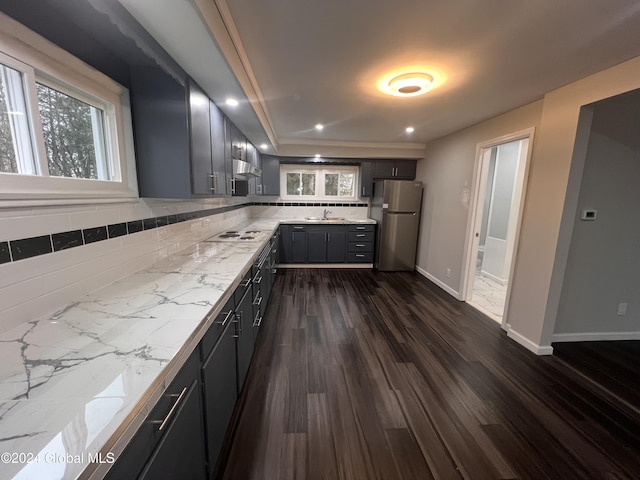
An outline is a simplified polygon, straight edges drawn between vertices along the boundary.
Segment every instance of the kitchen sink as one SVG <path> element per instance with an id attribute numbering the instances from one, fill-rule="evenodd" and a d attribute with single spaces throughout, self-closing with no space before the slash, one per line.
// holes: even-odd
<path id="1" fill-rule="evenodd" d="M 332 222 L 343 221 L 346 219 L 343 217 L 330 217 L 326 218 L 320 217 L 305 217 L 306 220 L 315 221 Z"/>

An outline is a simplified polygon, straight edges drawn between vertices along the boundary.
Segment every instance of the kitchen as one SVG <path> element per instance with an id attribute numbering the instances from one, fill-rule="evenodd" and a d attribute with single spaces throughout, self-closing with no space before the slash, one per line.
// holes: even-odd
<path id="1" fill-rule="evenodd" d="M 147 116 L 145 121 L 135 120 L 135 143 L 122 147 L 136 153 L 137 166 L 125 165 L 121 167 L 122 177 L 129 180 L 129 189 L 119 193 L 124 198 L 131 193 L 131 186 L 136 184 L 142 200 L 116 205 L 97 206 L 86 201 L 78 206 L 49 206 L 38 211 L 37 207 L 26 207 L 28 201 L 16 202 L 16 210 L 8 210 L 2 226 L 4 232 L 11 228 L 11 234 L 0 241 L 11 241 L 65 233 L 70 235 L 55 237 L 60 242 L 77 245 L 78 239 L 70 232 L 83 231 L 81 242 L 88 243 L 86 239 L 110 239 L 96 241 L 78 248 L 67 248 L 48 255 L 47 246 L 37 242 L 24 245 L 25 252 L 35 249 L 40 255 L 2 264 L 4 281 L 3 312 L 3 330 L 31 320 L 41 312 L 57 310 L 77 301 L 83 294 L 121 278 L 143 272 L 151 279 L 161 275 L 150 266 L 155 260 L 166 261 L 165 267 L 175 268 L 171 255 L 177 255 L 201 241 L 223 232 L 243 226 L 251 230 L 255 221 L 294 220 L 306 217 L 321 217 L 325 209 L 332 209 L 332 216 L 366 220 L 368 216 L 369 201 L 348 200 L 344 202 L 330 202 L 333 206 L 323 206 L 324 201 L 307 203 L 321 204 L 312 208 L 290 205 L 302 202 L 275 198 L 264 199 L 257 195 L 247 197 L 227 195 L 234 187 L 233 182 L 207 177 L 206 188 L 225 188 L 225 193 L 215 193 L 209 198 L 191 196 L 189 156 L 198 153 L 190 149 L 190 135 L 197 134 L 186 130 L 188 108 L 184 101 L 184 88 L 172 90 L 171 83 L 176 84 L 166 72 L 182 70 L 165 50 L 152 50 L 153 62 L 140 57 L 134 60 L 138 65 L 133 75 L 140 82 L 159 72 L 160 78 L 169 78 L 167 89 L 161 95 L 175 94 L 177 112 L 176 117 L 164 117 L 152 108 L 162 106 L 161 102 L 149 101 L 150 107 L 146 111 L 135 102 L 143 102 L 160 90 L 161 81 L 150 82 L 156 89 L 146 86 L 136 92 L 133 85 L 131 99 L 134 118 L 142 112 Z M 531 349 L 544 353 L 552 334 L 542 322 L 549 295 L 550 288 L 538 289 L 538 285 L 548 285 L 551 267 L 556 268 L 548 252 L 541 257 L 538 252 L 549 248 L 544 244 L 554 238 L 534 239 L 540 242 L 532 246 L 533 237 L 528 234 L 540 227 L 534 222 L 541 222 L 546 232 L 550 229 L 548 223 L 552 218 L 559 226 L 563 203 L 561 199 L 555 207 L 559 210 L 545 217 L 525 212 L 521 240 L 522 250 L 517 267 L 516 277 L 526 275 L 528 282 L 514 285 L 512 297 L 512 329 L 508 335 Z M 96 20 L 100 15 L 86 15 L 86 9 L 101 8 L 101 15 L 119 5 L 96 1 L 86 5 L 74 5 L 74 12 L 66 11 L 67 19 L 52 7 L 40 6 L 42 16 L 48 20 L 49 28 L 36 18 L 31 18 L 32 28 L 58 36 L 57 41 L 69 51 L 79 50 L 90 57 L 92 51 L 105 53 L 92 61 L 103 62 L 98 70 L 109 71 L 111 77 L 126 85 L 129 70 L 124 62 L 115 58 L 90 35 L 79 31 L 82 42 L 69 35 L 60 35 L 61 25 L 69 25 L 70 18 L 86 22 L 86 28 L 98 36 L 98 32 L 111 37 L 107 43 L 117 50 L 118 44 L 132 56 L 154 44 L 152 39 L 143 32 L 124 22 L 118 23 L 117 31 L 127 31 L 131 35 L 121 38 Z M 439 196 L 442 190 L 451 187 L 444 182 L 440 185 L 429 182 L 423 202 L 424 217 L 421 226 L 423 238 L 418 251 L 418 267 L 442 283 L 443 287 L 458 293 L 455 286 L 461 269 L 455 264 L 444 265 L 453 268 L 453 279 L 447 280 L 440 272 L 440 261 L 448 261 L 448 250 L 439 246 L 444 241 L 450 243 L 452 248 L 462 251 L 457 245 L 460 237 L 459 232 L 451 232 L 452 227 L 459 230 L 458 217 L 463 215 L 466 223 L 466 212 L 461 209 L 452 212 L 452 218 L 444 223 L 434 208 L 434 201 L 447 195 Z M 557 93 L 544 98 L 544 111 L 540 100 L 509 113 L 496 122 L 481 125 L 482 135 L 477 141 L 467 141 L 475 147 L 478 142 L 502 135 L 493 133 L 498 128 L 516 130 L 536 124 L 539 128 L 536 139 L 539 151 L 548 150 L 557 139 L 544 135 L 555 112 L 562 112 L 566 105 L 568 95 Z M 567 86 L 579 92 L 578 98 L 570 101 L 586 104 L 602 98 L 636 88 L 632 79 L 636 63 L 632 60 L 611 71 L 601 71 L 596 78 L 583 80 L 587 85 Z M 563 195 L 562 178 L 552 171 L 557 183 L 541 185 L 535 181 L 544 173 L 545 164 L 537 161 L 534 152 L 527 202 L 532 206 L 540 196 Z M 360 163 L 364 157 L 393 158 L 387 146 L 374 156 L 371 152 L 371 146 L 359 146 L 359 154 L 354 154 L 354 146 L 327 145 L 325 157 L 358 158 L 345 163 Z M 446 160 L 448 146 L 444 140 L 433 144 L 427 152 L 435 159 L 428 164 L 421 160 L 417 162 L 416 178 L 426 180 L 444 166 L 440 165 L 440 158 Z M 224 246 L 206 245 L 185 266 L 195 277 L 198 272 L 198 259 L 223 258 L 227 251 L 229 261 L 243 261 Z M 264 113 L 257 107 L 248 120 L 235 119 L 241 144 L 245 134 L 260 147 L 254 128 Z M 280 145 L 277 156 L 313 158 L 319 146 L 317 142 L 305 151 L 294 142 Z M 161 297 L 173 292 L 190 296 L 190 283 L 175 280 L 159 286 L 156 293 Z M 411 143 L 397 147 L 395 154 L 400 158 L 423 158 L 425 151 Z M 214 278 L 217 287 L 224 284 L 232 290 L 243 278 Z M 453 196 L 457 201 L 463 181 L 457 180 L 466 174 L 462 172 L 454 179 Z M 190 308 L 207 313 L 213 307 L 197 299 Z M 245 263 L 260 259 L 259 252 L 245 251 L 238 256 L 246 255 Z M 165 127 L 163 135 L 154 134 L 152 126 L 162 123 L 165 119 L 171 126 Z M 247 192 L 258 192 L 258 182 L 256 177 L 246 182 Z M 171 307 L 181 302 L 169 302 L 160 308 L 167 308 L 168 315 L 181 315 Z M 159 169 L 145 163 L 150 159 L 167 159 Z M 391 176 L 400 170 L 397 160 L 389 160 Z M 261 187 L 265 188 L 264 180 L 268 178 L 264 158 L 270 159 L 268 153 L 262 158 L 263 181 Z M 571 122 L 560 126 L 570 132 L 577 121 L 571 112 Z M 523 296 L 521 289 L 545 290 L 537 296 L 530 293 Z M 119 292 L 123 307 L 127 305 L 125 292 Z M 152 357 L 156 352 L 140 351 L 138 355 Z M 575 131 L 571 135 L 567 157 L 571 157 L 571 148 Z M 367 276 L 369 270 L 357 268 L 353 270 Z M 289 278 L 297 272 L 286 270 L 284 277 Z M 116 236 L 124 223 L 126 234 Z M 185 192 L 189 194 L 189 200 L 178 201 L 174 198 L 184 198 Z M 19 7 L 13 6 L 14 15 L 19 16 Z M 262 228 L 274 230 L 275 222 Z M 232 293 L 225 289 L 221 299 Z M 52 370 L 57 373 L 62 366 L 58 364 Z M 249 143 L 244 140 L 246 152 L 250 150 Z M 266 136 L 263 141 L 269 145 L 272 141 Z M 245 153 L 247 158 L 255 158 L 252 153 Z M 222 97 L 218 102 L 223 105 L 226 98 Z M 225 277 L 222 266 L 218 274 Z M 429 233 L 425 238 L 425 228 L 430 228 Z M 318 131 L 311 125 L 314 136 Z M 471 136 L 475 138 L 477 132 L 471 131 Z M 377 159 L 372 165 L 381 165 Z M 3 7 L 3 11 L 9 11 L 10 7 Z M 164 68 L 153 67 L 161 63 Z M 325 124 L 325 135 L 329 128 Z M 428 245 L 431 251 L 424 251 Z M 212 126 L 211 137 L 215 134 Z M 366 166 L 360 165 L 361 172 Z M 151 130 L 147 136 L 145 129 Z M 250 257 L 257 254 L 256 260 Z M 132 283 L 129 288 L 135 290 Z M 177 310 L 189 310 L 184 307 Z M 356 165 L 339 165 L 347 167 Z"/>

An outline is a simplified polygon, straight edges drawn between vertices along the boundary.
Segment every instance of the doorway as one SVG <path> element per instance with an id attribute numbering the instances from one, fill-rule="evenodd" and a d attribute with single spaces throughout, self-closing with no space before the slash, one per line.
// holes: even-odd
<path id="1" fill-rule="evenodd" d="M 510 284 L 514 261 L 524 198 L 527 169 L 533 130 L 529 130 L 509 136 L 479 144 L 474 182 L 475 192 L 473 205 L 470 211 L 470 225 L 467 257 L 468 263 L 466 286 L 464 297 L 465 301 L 505 327 Z"/>

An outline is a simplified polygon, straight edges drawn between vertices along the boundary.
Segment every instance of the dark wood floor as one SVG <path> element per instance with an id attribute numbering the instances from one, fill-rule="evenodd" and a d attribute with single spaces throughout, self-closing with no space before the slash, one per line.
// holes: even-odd
<path id="1" fill-rule="evenodd" d="M 440 290 L 417 274 L 345 270 L 304 270 L 280 270 L 244 394 L 246 399 L 224 474 L 224 479 L 536 479 L 638 479 L 640 474 L 639 350 L 636 344 L 623 353 L 608 351 L 598 364 L 596 352 L 563 346 L 555 357 L 537 357 L 507 338 L 498 325 Z M 607 379 L 621 367 L 634 374 L 619 382 Z"/>

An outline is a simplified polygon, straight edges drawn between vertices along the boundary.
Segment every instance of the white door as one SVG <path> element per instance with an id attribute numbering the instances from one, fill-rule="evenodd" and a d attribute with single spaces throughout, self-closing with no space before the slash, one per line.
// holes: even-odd
<path id="1" fill-rule="evenodd" d="M 506 322 L 506 308 L 508 304 L 509 286 L 515 254 L 522 209 L 526 176 L 532 131 L 527 131 L 526 135 L 520 134 L 479 145 L 474 185 L 475 189 L 474 201 L 470 213 L 470 223 L 467 254 L 468 264 L 464 292 L 464 297 L 467 302 L 504 326 Z"/>

